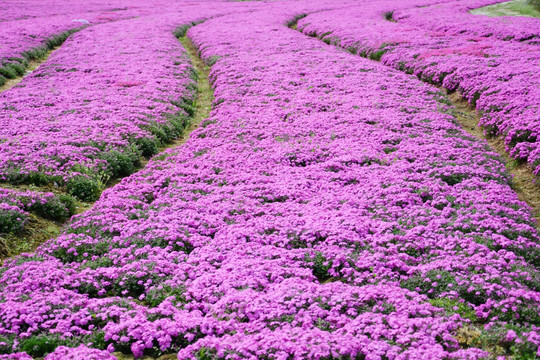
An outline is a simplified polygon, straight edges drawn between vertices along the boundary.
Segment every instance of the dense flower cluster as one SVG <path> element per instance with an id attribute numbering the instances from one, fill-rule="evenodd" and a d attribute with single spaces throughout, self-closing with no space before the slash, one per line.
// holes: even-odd
<path id="1" fill-rule="evenodd" d="M 50 240 L 35 253 L 8 260 L 0 270 L 0 352 L 51 359 L 81 356 L 112 360 L 115 351 L 141 356 L 176 352 L 179 360 L 265 359 L 269 360 L 483 359 L 495 348 L 526 358 L 540 355 L 539 237 L 529 207 L 512 191 L 503 161 L 484 142 L 470 136 L 458 126 L 443 92 L 402 72 L 327 45 L 286 27 L 299 15 L 344 6 L 342 2 L 290 2 L 191 6 L 179 15 L 147 17 L 84 29 L 78 36 L 107 35 L 111 39 L 163 32 L 150 46 L 158 46 L 170 32 L 169 19 L 179 24 L 198 20 L 206 8 L 221 14 L 187 31 L 205 63 L 212 64 L 211 79 L 215 92 L 213 111 L 183 146 L 164 151 L 151 159 L 147 166 L 104 192 L 91 211 L 75 216 L 59 238 Z M 136 89 L 129 101 L 147 105 L 138 87 L 153 81 L 134 72 L 126 79 L 111 71 L 100 78 L 98 70 L 86 81 Z M 50 108 L 67 109 L 84 105 L 73 95 L 68 103 L 56 103 Z M 42 71 L 50 75 L 55 66 L 69 71 L 59 55 Z M 164 66 L 157 57 L 155 66 L 146 57 L 143 63 L 158 75 Z M 99 104 L 104 109 L 125 114 L 108 98 Z M 130 130 L 142 120 L 131 118 L 120 124 Z M 71 72 L 65 71 L 58 81 L 69 81 Z M 87 69 L 81 59 L 74 73 Z M 118 127 L 108 133 L 110 139 L 124 128 Z M 108 128 L 97 119 L 91 126 Z M 76 36 L 67 45 L 78 48 Z M 132 106 L 125 111 L 132 113 L 142 110 Z M 101 55 L 106 60 L 114 48 Z"/>
<path id="2" fill-rule="evenodd" d="M 78 347 L 74 348 L 64 346 L 60 346 L 53 352 L 45 356 L 44 360 L 71 360 L 75 359 L 94 360 L 116 360 L 117 358 L 105 350 L 101 350 L 90 348 L 84 345 L 79 345 Z M 0 360 L 30 360 L 34 359 L 25 352 L 21 352 L 5 355 L 0 355 Z"/>
<path id="3" fill-rule="evenodd" d="M 516 159 L 529 162 L 537 175 L 540 171 L 540 109 L 538 100 L 540 96 L 540 53 L 538 49 L 538 19 L 526 19 L 490 18 L 467 13 L 472 7 L 486 5 L 495 1 L 451 2 L 444 4 L 417 6 L 419 1 L 384 2 L 360 5 L 354 10 L 349 9 L 323 12 L 312 14 L 299 21 L 299 27 L 304 33 L 324 38 L 326 42 L 336 44 L 354 53 L 380 60 L 385 64 L 417 76 L 426 81 L 443 86 L 451 91 L 459 91 L 482 115 L 480 124 L 491 135 L 503 135 L 509 154 Z"/>
<path id="4" fill-rule="evenodd" d="M 47 355 L 43 360 L 70 360 L 74 359 L 97 360 L 116 360 L 116 357 L 112 355 L 107 351 L 89 348 L 84 345 L 81 345 L 75 348 L 71 348 L 63 346 L 58 347 L 54 352 Z"/>

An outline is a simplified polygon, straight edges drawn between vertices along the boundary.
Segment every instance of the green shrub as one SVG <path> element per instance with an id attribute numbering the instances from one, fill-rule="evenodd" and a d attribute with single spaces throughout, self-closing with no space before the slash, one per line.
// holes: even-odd
<path id="1" fill-rule="evenodd" d="M 153 289 L 149 290 L 146 296 L 145 301 L 150 307 L 155 307 L 162 303 L 166 299 L 172 296 L 176 299 L 172 302 L 175 304 L 185 302 L 185 299 L 183 295 L 185 290 L 184 286 L 174 287 L 167 285 L 163 285 L 161 289 Z"/>
<path id="2" fill-rule="evenodd" d="M 15 69 L 10 65 L 12 64 L 7 64 L 2 67 L 0 67 L 0 75 L 8 79 L 13 79 L 17 77 L 17 73 Z"/>
<path id="3" fill-rule="evenodd" d="M 98 199 L 101 194 L 102 188 L 102 184 L 98 180 L 82 175 L 76 175 L 68 180 L 66 184 L 66 188 L 69 193 L 70 194 L 84 201 L 94 201 Z"/>
<path id="4" fill-rule="evenodd" d="M 528 0 L 528 4 L 530 5 L 538 11 L 540 11 L 540 0 Z"/>
<path id="5" fill-rule="evenodd" d="M 76 205 L 75 200 L 72 196 L 66 195 L 58 195 L 45 203 L 37 202 L 33 204 L 29 204 L 30 198 L 26 197 L 20 197 L 19 199 L 25 206 L 25 210 L 31 211 L 45 218 L 62 222 L 71 217 L 76 211 Z"/>
<path id="6" fill-rule="evenodd" d="M 143 156 L 148 157 L 149 157 L 158 153 L 160 144 L 159 140 L 154 137 L 142 137 L 144 138 L 139 138 L 134 140 L 133 143 L 141 152 Z"/>
<path id="7" fill-rule="evenodd" d="M 27 353 L 33 357 L 42 357 L 49 353 L 53 352 L 57 347 L 62 345 L 62 342 L 58 335 L 38 335 L 27 338 L 21 341 L 19 345 L 19 349 Z"/>
<path id="8" fill-rule="evenodd" d="M 43 357 L 49 353 L 53 352 L 58 346 L 76 347 L 81 344 L 87 344 L 92 343 L 91 347 L 103 350 L 107 348 L 107 344 L 104 337 L 105 335 L 103 331 L 97 331 L 89 335 L 81 336 L 76 336 L 68 338 L 62 338 L 56 334 L 51 335 L 49 334 L 39 334 L 22 340 L 18 347 L 19 351 L 24 351 L 34 358 Z"/>
<path id="9" fill-rule="evenodd" d="M 0 233 L 16 233 L 22 230 L 27 219 L 26 215 L 17 210 L 4 209 L 0 209 Z"/>
<path id="10" fill-rule="evenodd" d="M 136 166 L 140 163 L 140 155 L 138 151 L 134 149 L 129 149 L 125 151 L 112 150 L 102 154 L 101 158 L 107 162 L 107 169 L 108 175 L 113 178 L 127 176 L 131 174 L 136 170 Z"/>

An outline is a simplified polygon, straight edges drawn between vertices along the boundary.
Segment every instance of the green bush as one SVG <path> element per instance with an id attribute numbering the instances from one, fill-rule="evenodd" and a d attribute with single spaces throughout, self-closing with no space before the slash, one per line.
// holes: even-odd
<path id="1" fill-rule="evenodd" d="M 140 155 L 138 151 L 134 149 L 129 149 L 125 151 L 112 150 L 104 153 L 101 157 L 103 160 L 107 161 L 107 170 L 112 178 L 127 176 L 131 174 L 136 170 L 136 166 L 140 163 Z"/>
<path id="2" fill-rule="evenodd" d="M 528 4 L 530 5 L 538 11 L 540 11 L 540 0 L 528 0 Z"/>
<path id="3" fill-rule="evenodd" d="M 19 345 L 19 349 L 27 353 L 33 357 L 42 357 L 49 353 L 53 352 L 57 347 L 63 345 L 61 339 L 56 335 L 39 335 L 30 337 L 21 341 Z"/>
<path id="4" fill-rule="evenodd" d="M 66 184 L 66 188 L 69 193 L 70 194 L 84 201 L 96 201 L 101 194 L 102 188 L 102 184 L 98 180 L 82 175 L 76 175 L 68 180 Z"/>
<path id="5" fill-rule="evenodd" d="M 74 198 L 68 195 L 58 195 L 44 203 L 38 202 L 31 204 L 29 197 L 21 197 L 17 198 L 24 204 L 24 210 L 31 211 L 44 218 L 59 221 L 65 221 L 71 217 L 77 210 Z"/>
<path id="6" fill-rule="evenodd" d="M 22 230 L 27 219 L 26 215 L 17 210 L 4 209 L 0 209 L 0 233 L 16 233 Z"/>
<path id="7" fill-rule="evenodd" d="M 76 347 L 81 344 L 85 344 L 92 343 L 91 347 L 103 350 L 108 346 L 103 335 L 105 335 L 103 331 L 97 331 L 89 335 L 83 336 L 76 336 L 68 338 L 62 338 L 56 334 L 52 335 L 48 334 L 41 334 L 29 337 L 21 341 L 18 347 L 19 351 L 23 351 L 35 358 L 40 358 L 54 351 L 57 347 L 61 346 Z"/>
<path id="8" fill-rule="evenodd" d="M 148 157 L 149 157 L 158 153 L 160 144 L 159 140 L 154 137 L 146 138 L 148 137 L 144 137 L 142 138 L 138 138 L 134 140 L 133 139 L 133 144 L 140 150 L 143 156 Z"/>
<path id="9" fill-rule="evenodd" d="M 145 301 L 150 307 L 155 307 L 162 303 L 166 299 L 173 296 L 175 300 L 171 302 L 175 304 L 181 303 L 185 301 L 185 299 L 183 295 L 185 290 L 184 286 L 177 287 L 173 287 L 169 285 L 163 285 L 161 289 L 153 289 L 149 290 L 146 296 Z"/>

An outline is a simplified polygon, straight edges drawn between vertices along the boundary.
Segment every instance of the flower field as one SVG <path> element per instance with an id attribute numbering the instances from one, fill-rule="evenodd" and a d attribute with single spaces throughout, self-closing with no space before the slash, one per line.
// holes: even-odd
<path id="1" fill-rule="evenodd" d="M 74 30 L 42 65 L 0 96 L 0 235 L 22 232 L 30 216 L 55 220 L 62 229 L 33 252 L 6 258 L 0 268 L 0 359 L 136 359 L 223 360 L 536 359 L 540 357 L 540 239 L 533 210 L 516 190 L 505 163 L 506 154 L 529 164 L 529 173 L 538 174 L 538 40 L 540 19 L 478 17 L 467 12 L 498 1 L 448 1 L 440 0 L 219 2 L 92 2 L 74 6 L 64 13 L 56 2 L 38 14 L 29 0 L 0 5 L 15 20 L 0 18 L 0 26 L 15 47 L 0 50 L 17 54 L 48 45 L 47 39 Z M 460 127 L 447 92 L 458 91 L 481 115 L 480 125 L 492 136 L 502 136 L 509 153 L 501 154 Z M 203 67 L 207 67 L 214 100 L 208 114 L 187 137 L 200 113 Z M 43 18 L 39 25 L 23 31 L 25 22 Z M 20 41 L 29 31 L 40 35 L 30 42 Z"/>
<path id="2" fill-rule="evenodd" d="M 356 13 L 347 9 L 311 14 L 299 22 L 299 28 L 307 34 L 324 38 L 326 42 L 336 44 L 352 52 L 381 61 L 388 66 L 413 74 L 425 81 L 442 86 L 451 91 L 457 91 L 482 114 L 480 124 L 490 136 L 502 135 L 509 154 L 515 159 L 528 162 L 536 175 L 540 172 L 539 125 L 540 112 L 536 105 L 539 94 L 540 54 L 538 50 L 540 32 L 537 19 L 513 19 L 480 17 L 480 21 L 476 20 L 477 16 L 466 13 L 469 9 L 489 4 L 494 1 L 472 1 L 466 6 L 463 2 L 394 11 L 392 6 L 382 1 L 367 10 L 363 4 Z"/>

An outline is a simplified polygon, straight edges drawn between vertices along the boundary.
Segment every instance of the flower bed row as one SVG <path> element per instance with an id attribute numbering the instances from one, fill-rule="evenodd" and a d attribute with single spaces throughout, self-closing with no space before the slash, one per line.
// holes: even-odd
<path id="1" fill-rule="evenodd" d="M 49 183 L 65 186 L 70 193 L 84 200 L 95 200 L 108 179 L 127 175 L 134 171 L 141 157 L 155 154 L 162 143 L 167 142 L 179 135 L 189 122 L 196 92 L 196 80 L 187 55 L 173 33 L 176 26 L 183 23 L 185 15 L 165 14 L 160 17 L 149 17 L 133 20 L 126 20 L 90 27 L 74 35 L 44 64 L 15 87 L 0 95 L 0 180 L 14 183 L 26 182 L 39 185 Z M 187 14 L 197 20 L 198 16 Z"/>
<path id="2" fill-rule="evenodd" d="M 409 21 L 395 23 L 385 19 L 384 14 L 388 14 L 393 3 L 373 4 L 371 8 L 358 7 L 358 11 L 337 10 L 312 14 L 299 21 L 298 27 L 306 34 L 323 38 L 326 42 L 340 46 L 360 55 L 381 61 L 385 64 L 417 76 L 426 81 L 443 86 L 451 91 L 457 91 L 481 113 L 481 124 L 489 135 L 502 135 L 510 155 L 520 161 L 528 161 L 537 175 L 540 171 L 540 114 L 538 104 L 540 96 L 540 78 L 539 71 L 540 53 L 535 45 L 502 40 L 495 37 L 485 37 L 485 26 L 492 23 L 494 32 L 501 24 L 499 20 L 480 21 L 482 31 L 476 31 L 479 35 L 471 35 L 476 16 L 467 13 L 455 18 L 464 23 L 464 34 L 457 34 L 453 27 L 435 29 L 420 22 Z M 439 14 L 435 5 L 424 9 L 433 9 L 435 15 Z M 405 3 L 401 2 L 395 7 L 403 7 Z"/>
<path id="3" fill-rule="evenodd" d="M 85 19 L 94 22 L 98 20 L 104 20 L 105 16 L 113 16 L 117 18 L 136 9 L 144 8 L 144 5 L 151 6 L 153 5 L 152 1 L 133 0 L 128 3 L 122 0 L 116 0 L 103 2 L 99 1 L 85 2 L 76 2 L 68 0 L 44 0 L 39 2 L 22 0 L 24 1 L 8 1 L 0 3 L 0 21 L 2 28 L 7 23 L 22 20 L 33 20 L 36 22 L 56 17 L 68 17 L 72 19 Z"/>
<path id="4" fill-rule="evenodd" d="M 539 349 L 538 236 L 528 207 L 510 189 L 502 161 L 484 143 L 467 135 L 457 124 L 442 94 L 435 88 L 385 66 L 343 52 L 284 27 L 296 14 L 328 7 L 327 3 L 264 4 L 264 10 L 233 14 L 206 21 L 187 32 L 207 63 L 214 63 L 211 76 L 215 90 L 215 109 L 185 145 L 154 157 L 147 167 L 106 191 L 90 212 L 75 218 L 62 236 L 45 244 L 35 255 L 18 257 L 4 266 L 0 279 L 0 332 L 4 352 L 25 352 L 37 358 L 60 346 L 84 344 L 107 352 L 120 351 L 139 356 L 178 352 L 178 359 L 418 359 L 479 359 L 487 354 L 479 348 L 532 357 Z"/>

